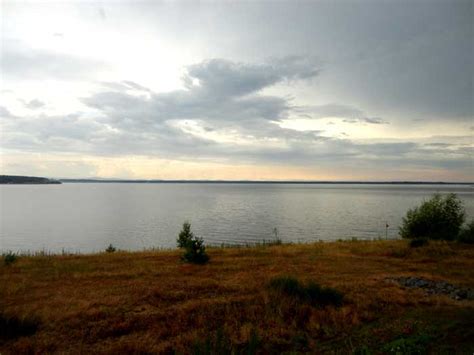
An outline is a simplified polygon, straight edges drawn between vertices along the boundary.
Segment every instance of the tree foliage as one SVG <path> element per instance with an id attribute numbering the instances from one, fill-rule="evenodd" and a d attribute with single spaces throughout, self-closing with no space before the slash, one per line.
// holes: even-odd
<path id="1" fill-rule="evenodd" d="M 191 230 L 191 226 L 189 222 L 185 222 L 181 231 L 178 236 L 177 242 L 178 248 L 184 249 L 184 253 L 182 257 L 183 260 L 189 262 L 199 264 L 204 264 L 208 262 L 209 258 L 206 252 L 204 243 L 203 239 L 195 236 Z"/>
<path id="2" fill-rule="evenodd" d="M 464 208 L 461 200 L 455 194 L 451 193 L 443 197 L 439 194 L 435 194 L 432 198 L 424 202 L 419 206 L 409 210 L 403 219 L 403 223 L 400 229 L 400 235 L 404 238 L 422 238 L 438 240 L 453 240 L 457 238 L 465 218 Z"/>
<path id="3" fill-rule="evenodd" d="M 461 229 L 461 230 L 458 237 L 458 241 L 463 243 L 474 244 L 474 218 L 468 225 Z"/>

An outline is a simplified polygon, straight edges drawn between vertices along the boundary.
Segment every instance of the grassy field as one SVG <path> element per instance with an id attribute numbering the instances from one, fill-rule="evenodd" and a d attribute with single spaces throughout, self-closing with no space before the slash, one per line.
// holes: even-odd
<path id="1" fill-rule="evenodd" d="M 0 354 L 37 353 L 197 353 L 201 354 L 306 352 L 317 353 L 449 353 L 472 354 L 474 350 L 474 300 L 457 301 L 445 295 L 429 295 L 419 289 L 407 289 L 385 279 L 400 276 L 418 276 L 474 289 L 474 246 L 439 242 L 411 250 L 404 241 L 343 242 L 266 246 L 250 248 L 208 248 L 211 259 L 207 266 L 181 263 L 178 251 L 136 252 L 122 252 L 87 255 L 22 257 L 9 266 L 0 265 Z M 290 274 L 304 283 L 314 281 L 325 287 L 335 288 L 344 294 L 343 306 L 318 307 L 275 292 L 267 286 L 273 277 Z"/>

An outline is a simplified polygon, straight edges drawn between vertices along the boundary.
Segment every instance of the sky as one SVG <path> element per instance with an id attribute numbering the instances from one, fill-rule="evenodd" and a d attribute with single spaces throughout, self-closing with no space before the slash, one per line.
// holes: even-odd
<path id="1" fill-rule="evenodd" d="M 474 181 L 473 149 L 474 145 L 474 18 L 473 1 L 446 0 L 232 1 L 63 1 L 59 2 L 2 0 L 1 4 L 0 83 L 0 174 L 32 175 L 62 178 L 196 179 L 253 180 L 361 180 Z"/>

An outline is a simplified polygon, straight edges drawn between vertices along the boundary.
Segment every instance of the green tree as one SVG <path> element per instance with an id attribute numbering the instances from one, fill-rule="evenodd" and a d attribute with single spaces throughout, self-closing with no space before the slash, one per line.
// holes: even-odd
<path id="1" fill-rule="evenodd" d="M 464 208 L 461 200 L 455 194 L 451 193 L 443 197 L 439 194 L 433 195 L 431 199 L 423 202 L 420 206 L 409 210 L 403 219 L 403 223 L 399 230 L 400 234 L 403 238 L 422 238 L 438 240 L 453 240 L 457 238 L 465 218 Z"/>
<path id="2" fill-rule="evenodd" d="M 183 227 L 178 236 L 177 243 L 178 247 L 180 248 L 184 248 L 194 239 L 194 235 L 191 231 L 191 227 L 190 223 L 186 222 L 184 224 L 183 222 Z"/>
<path id="3" fill-rule="evenodd" d="M 191 226 L 189 222 L 185 222 L 181 231 L 178 236 L 177 243 L 179 248 L 184 249 L 184 253 L 182 257 L 183 260 L 189 262 L 199 264 L 204 264 L 208 262 L 209 258 L 206 252 L 204 243 L 203 239 L 195 236 L 191 231 Z"/>

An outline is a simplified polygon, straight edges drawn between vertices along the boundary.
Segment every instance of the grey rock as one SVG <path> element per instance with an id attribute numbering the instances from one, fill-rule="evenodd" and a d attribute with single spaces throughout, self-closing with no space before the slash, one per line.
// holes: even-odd
<path id="1" fill-rule="evenodd" d="M 472 300 L 474 299 L 474 291 L 470 289 L 458 287 L 449 283 L 445 281 L 436 281 L 427 279 L 420 277 L 396 277 L 394 278 L 388 278 L 388 280 L 397 282 L 399 284 L 404 287 L 411 288 L 422 288 L 427 294 L 432 295 L 438 295 L 442 294 L 447 295 L 453 299 L 457 300 L 461 300 L 465 299 Z"/>

